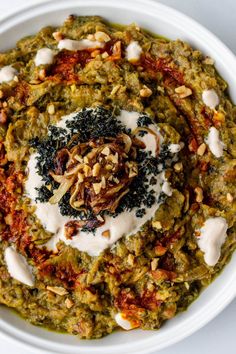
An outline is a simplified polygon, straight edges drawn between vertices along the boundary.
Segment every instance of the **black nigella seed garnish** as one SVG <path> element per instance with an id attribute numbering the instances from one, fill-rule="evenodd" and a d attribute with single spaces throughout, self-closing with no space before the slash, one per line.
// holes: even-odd
<path id="1" fill-rule="evenodd" d="M 66 129 L 55 126 L 50 126 L 48 130 L 48 136 L 41 140 L 37 137 L 31 141 L 31 146 L 34 147 L 37 153 L 37 161 L 36 168 L 38 173 L 42 178 L 44 185 L 37 190 L 38 194 L 37 201 L 46 202 L 52 197 L 54 190 L 58 188 L 58 183 L 54 181 L 50 174 L 50 171 L 55 171 L 55 156 L 59 150 L 69 146 L 70 148 L 77 144 L 86 142 L 92 139 L 103 137 L 116 137 L 119 133 L 131 134 L 130 128 L 128 129 L 114 116 L 112 112 L 101 107 L 94 109 L 84 109 L 79 112 L 71 119 L 66 122 Z M 157 157 L 153 157 L 151 153 L 138 148 L 136 160 L 138 164 L 138 175 L 134 178 L 129 186 L 129 191 L 121 200 L 117 208 L 115 213 L 111 214 L 107 211 L 102 211 L 98 214 L 103 217 L 108 214 L 114 217 L 123 211 L 130 211 L 135 208 L 137 217 L 143 217 L 145 214 L 145 207 L 149 208 L 165 199 L 163 192 L 156 201 L 155 191 L 149 187 L 156 184 L 157 180 L 156 176 L 168 166 L 173 157 L 169 150 L 167 145 L 162 144 L 160 153 Z M 61 214 L 82 220 L 92 220 L 96 216 L 90 211 L 82 212 L 75 209 L 69 204 L 70 194 L 68 191 L 61 199 L 58 204 Z M 138 127 L 147 127 L 153 123 L 152 119 L 144 114 L 139 117 L 137 123 Z M 142 136 L 148 132 L 145 131 L 141 132 Z M 84 230 L 91 232 L 85 226 Z"/>
<path id="2" fill-rule="evenodd" d="M 137 126 L 140 127 L 147 127 L 152 124 L 153 124 L 153 122 L 151 118 L 147 115 L 142 115 L 138 118 L 137 122 Z"/>

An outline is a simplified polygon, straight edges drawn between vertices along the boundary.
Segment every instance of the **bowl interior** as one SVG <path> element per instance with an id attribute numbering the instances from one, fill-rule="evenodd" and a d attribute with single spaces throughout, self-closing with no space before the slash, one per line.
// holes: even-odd
<path id="1" fill-rule="evenodd" d="M 33 34 L 46 25 L 60 25 L 69 14 L 88 15 L 100 15 L 115 23 L 129 24 L 133 22 L 151 31 L 172 39 L 179 38 L 188 42 L 194 47 L 199 49 L 215 59 L 218 71 L 229 83 L 231 97 L 236 102 L 236 60 L 232 53 L 216 38 L 206 30 L 185 16 L 160 4 L 143 0 L 119 0 L 119 2 L 112 2 L 108 0 L 85 0 L 69 0 L 65 1 L 53 1 L 24 10 L 0 23 L 0 50 L 5 50 L 14 46 L 16 41 L 26 35 Z M 236 294 L 236 254 L 220 276 L 212 283 L 192 305 L 188 310 L 165 324 L 159 331 L 147 331 L 135 330 L 131 332 L 119 331 L 99 340 L 87 341 L 79 341 L 76 337 L 52 332 L 31 325 L 26 322 L 4 307 L 0 307 L 0 332 L 24 344 L 32 345 L 38 348 L 59 353 L 104 353 L 146 353 L 160 349 L 185 337 L 205 324 L 224 308 Z"/>

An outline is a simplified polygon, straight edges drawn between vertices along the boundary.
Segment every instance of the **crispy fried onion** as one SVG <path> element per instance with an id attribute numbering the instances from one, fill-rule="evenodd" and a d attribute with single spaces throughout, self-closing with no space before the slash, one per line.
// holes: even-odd
<path id="1" fill-rule="evenodd" d="M 147 127 L 138 127 L 132 132 L 134 135 L 138 135 L 140 132 L 144 132 L 144 131 L 154 136 L 156 144 L 156 150 L 155 148 L 156 157 L 159 153 L 160 141 L 159 135 L 156 132 L 151 129 Z"/>
<path id="2" fill-rule="evenodd" d="M 96 215 L 105 210 L 114 213 L 124 195 L 128 193 L 130 184 L 135 176 L 138 174 L 138 165 L 135 161 L 137 154 L 137 148 L 144 148 L 145 146 L 142 142 L 135 137 L 133 138 L 126 134 L 122 133 L 115 137 L 102 138 L 92 139 L 85 143 L 80 143 L 70 148 L 64 148 L 58 151 L 55 158 L 54 163 L 55 169 L 49 173 L 52 177 L 59 185 L 58 189 L 54 190 L 54 194 L 49 201 L 52 205 L 58 203 L 68 190 L 70 194 L 70 206 L 77 210 L 84 211 L 90 210 Z"/>

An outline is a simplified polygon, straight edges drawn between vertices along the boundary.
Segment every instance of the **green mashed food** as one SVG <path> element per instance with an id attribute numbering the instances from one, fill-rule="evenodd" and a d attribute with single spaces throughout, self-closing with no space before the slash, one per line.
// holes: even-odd
<path id="1" fill-rule="evenodd" d="M 216 72 L 213 60 L 180 40 L 172 41 L 151 35 L 135 25 L 120 27 L 111 24 L 99 17 L 86 17 L 70 16 L 60 28 L 45 27 L 35 35 L 21 39 L 13 50 L 0 54 L 0 303 L 15 310 L 32 324 L 77 335 L 81 338 L 100 338 L 119 328 L 159 329 L 164 321 L 185 310 L 213 280 L 229 260 L 236 246 L 236 109 L 227 95 L 227 84 Z"/>

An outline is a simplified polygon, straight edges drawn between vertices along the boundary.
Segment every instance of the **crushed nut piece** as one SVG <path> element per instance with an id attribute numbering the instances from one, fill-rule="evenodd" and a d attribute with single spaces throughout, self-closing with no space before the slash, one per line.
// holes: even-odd
<path id="1" fill-rule="evenodd" d="M 152 94 L 152 90 L 145 85 L 140 91 L 140 96 L 143 97 L 150 97 Z"/>
<path id="2" fill-rule="evenodd" d="M 162 229 L 162 226 L 160 221 L 152 221 L 152 226 L 153 228 L 158 230 Z"/>
<path id="3" fill-rule="evenodd" d="M 227 193 L 227 197 L 226 195 L 227 201 L 231 203 L 233 200 L 234 199 L 231 193 Z"/>
<path id="4" fill-rule="evenodd" d="M 94 36 L 96 41 L 102 42 L 106 42 L 110 41 L 110 36 L 104 32 L 100 31 L 99 31 L 95 33 Z"/>
<path id="5" fill-rule="evenodd" d="M 93 187 L 95 194 L 99 194 L 101 190 L 102 186 L 102 183 L 100 182 L 98 183 L 93 183 Z"/>
<path id="6" fill-rule="evenodd" d="M 102 166 L 98 163 L 97 163 L 93 166 L 92 173 L 93 177 L 97 177 L 99 174 L 101 167 Z"/>
<path id="7" fill-rule="evenodd" d="M 183 166 L 182 162 L 179 162 L 174 165 L 174 170 L 177 172 L 179 172 L 183 170 Z"/>
<path id="8" fill-rule="evenodd" d="M 106 146 L 101 152 L 102 154 L 108 156 L 110 153 L 110 148 Z"/>
<path id="9" fill-rule="evenodd" d="M 55 112 L 55 106 L 53 104 L 49 104 L 51 105 L 48 105 L 47 110 L 50 115 L 53 115 Z"/>
<path id="10" fill-rule="evenodd" d="M 158 260 L 159 259 L 155 258 L 151 261 L 151 270 L 156 270 L 158 265 Z"/>
<path id="11" fill-rule="evenodd" d="M 155 288 L 154 284 L 150 283 L 147 284 L 147 288 L 149 291 L 153 291 Z"/>
<path id="12" fill-rule="evenodd" d="M 105 167 L 106 171 L 107 169 L 108 171 L 113 169 L 113 166 L 109 164 L 108 163 Z M 110 176 L 111 178 L 112 180 L 112 176 Z"/>
<path id="13" fill-rule="evenodd" d="M 158 86 L 157 89 L 159 92 L 164 93 L 165 91 L 164 87 Z"/>
<path id="14" fill-rule="evenodd" d="M 113 56 L 112 54 L 113 59 L 120 59 L 121 57 L 121 41 L 117 41 L 113 46 Z"/>
<path id="15" fill-rule="evenodd" d="M 102 53 L 101 56 L 104 60 L 105 59 L 110 56 L 109 55 L 106 51 Z"/>
<path id="16" fill-rule="evenodd" d="M 191 95 L 192 94 L 192 90 L 184 85 L 183 85 L 181 86 L 180 86 L 176 88 L 175 87 L 175 91 L 178 95 L 179 93 L 180 98 L 185 98 Z"/>
<path id="17" fill-rule="evenodd" d="M 40 69 L 38 74 L 38 78 L 42 81 L 46 78 L 46 70 L 44 69 Z"/>
<path id="18" fill-rule="evenodd" d="M 110 154 L 112 155 L 108 155 L 106 158 L 106 160 L 110 161 L 115 164 L 118 163 L 118 154 L 114 155 Z"/>
<path id="19" fill-rule="evenodd" d="M 102 176 L 101 182 L 102 186 L 102 189 L 106 188 L 106 180 L 104 176 Z"/>
<path id="20" fill-rule="evenodd" d="M 46 289 L 58 295 L 62 296 L 68 293 L 68 292 L 65 288 L 57 286 L 53 287 L 54 286 L 49 286 L 45 287 L 48 288 Z"/>
<path id="21" fill-rule="evenodd" d="M 196 194 L 196 202 L 201 203 L 203 200 L 203 191 L 201 187 L 196 187 L 194 190 Z"/>
<path id="22" fill-rule="evenodd" d="M 108 238 L 110 237 L 110 231 L 108 230 L 106 230 L 102 232 L 102 236 Z"/>
<path id="23" fill-rule="evenodd" d="M 94 41 L 95 39 L 95 38 L 94 34 L 88 34 L 87 39 L 91 41 Z"/>
<path id="24" fill-rule="evenodd" d="M 61 40 L 64 38 L 63 34 L 61 32 L 57 31 L 58 32 L 53 32 L 52 35 L 55 40 L 59 42 Z"/>
<path id="25" fill-rule="evenodd" d="M 68 309 L 69 309 L 73 307 L 74 303 L 71 299 L 67 298 L 66 297 L 65 304 Z"/>
<path id="26" fill-rule="evenodd" d="M 16 82 L 19 82 L 18 76 L 14 76 L 13 80 Z"/>
<path id="27" fill-rule="evenodd" d="M 199 156 L 203 156 L 206 150 L 206 145 L 207 144 L 203 143 L 198 147 L 197 152 L 197 153 Z"/>
<path id="28" fill-rule="evenodd" d="M 214 65 L 214 59 L 211 58 L 207 56 L 203 61 L 204 64 L 209 65 Z"/>

